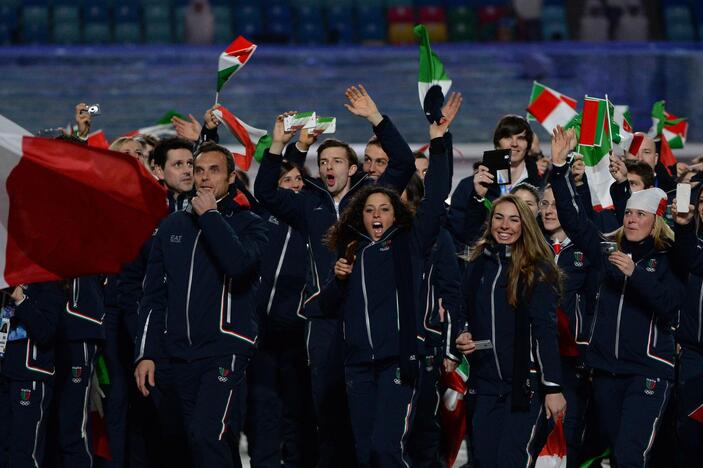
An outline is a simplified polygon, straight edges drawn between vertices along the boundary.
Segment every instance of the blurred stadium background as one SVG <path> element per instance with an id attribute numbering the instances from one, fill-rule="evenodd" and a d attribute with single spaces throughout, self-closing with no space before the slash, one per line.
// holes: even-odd
<path id="1" fill-rule="evenodd" d="M 288 108 L 338 117 L 338 138 L 361 143 L 369 137 L 369 129 L 342 108 L 344 88 L 351 84 L 364 82 L 383 111 L 391 115 L 411 142 L 423 143 L 427 138 L 426 120 L 422 117 L 417 96 L 417 47 L 412 32 L 414 23 L 426 24 L 433 44 L 453 80 L 453 90 L 464 92 L 465 106 L 453 128 L 456 142 L 480 145 L 489 142 L 495 123 L 504 113 L 524 113 L 534 79 L 575 98 L 608 94 L 613 103 L 630 105 L 636 130 L 648 130 L 652 102 L 666 98 L 668 111 L 690 119 L 689 142 L 681 154 L 693 156 L 703 152 L 695 142 L 703 140 L 703 93 L 698 92 L 703 71 L 703 2 L 683 0 L 241 0 L 0 0 L 0 113 L 32 131 L 67 125 L 76 102 L 100 103 L 103 111 L 94 124 L 111 138 L 154 123 L 170 109 L 199 118 L 214 101 L 217 56 L 240 33 L 260 46 L 251 60 L 223 90 L 220 101 L 244 121 L 259 128 L 269 128 L 275 115 Z"/>

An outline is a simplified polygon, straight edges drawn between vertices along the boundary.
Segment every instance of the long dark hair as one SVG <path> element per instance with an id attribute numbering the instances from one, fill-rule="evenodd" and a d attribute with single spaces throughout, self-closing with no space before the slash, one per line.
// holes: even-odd
<path id="1" fill-rule="evenodd" d="M 371 184 L 365 186 L 356 193 L 341 214 L 339 219 L 327 232 L 323 241 L 326 246 L 334 251 L 340 251 L 346 248 L 348 244 L 358 238 L 358 233 L 366 234 L 363 222 L 363 213 L 364 207 L 369 196 L 373 194 L 380 193 L 388 196 L 394 209 L 395 225 L 401 228 L 407 228 L 411 227 L 413 215 L 395 190 L 376 184 Z"/>

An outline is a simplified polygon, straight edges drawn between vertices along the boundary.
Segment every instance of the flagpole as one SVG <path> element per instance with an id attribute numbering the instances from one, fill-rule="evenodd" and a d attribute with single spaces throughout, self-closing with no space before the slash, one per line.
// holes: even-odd
<path id="1" fill-rule="evenodd" d="M 219 103 L 219 91 L 217 91 L 215 97 L 215 104 L 213 105 L 217 106 Z"/>

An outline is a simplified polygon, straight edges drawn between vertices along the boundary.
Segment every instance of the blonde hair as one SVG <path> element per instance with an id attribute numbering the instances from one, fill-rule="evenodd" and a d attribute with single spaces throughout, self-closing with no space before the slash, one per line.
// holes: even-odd
<path id="1" fill-rule="evenodd" d="M 509 305 L 516 308 L 521 296 L 520 285 L 527 295 L 531 294 L 535 281 L 540 281 L 551 283 L 557 293 L 561 296 L 562 284 L 562 275 L 555 262 L 553 253 L 528 206 L 517 195 L 509 194 L 501 197 L 494 201 L 493 205 L 488 217 L 488 224 L 482 236 L 475 244 L 471 250 L 469 261 L 474 261 L 482 255 L 485 249 L 496 244 L 491 232 L 492 220 L 497 206 L 503 203 L 512 203 L 516 208 L 521 221 L 521 235 L 511 247 L 511 260 L 508 275 L 507 297 Z"/>
<path id="2" fill-rule="evenodd" d="M 661 216 L 655 215 L 655 221 L 650 234 L 654 239 L 654 243 L 655 249 L 659 251 L 669 249 L 672 245 L 674 243 L 675 235 L 673 231 L 664 220 Z M 614 240 L 620 249 L 622 239 L 624 236 L 624 226 L 622 226 L 612 233 L 606 236 L 607 237 Z"/>
<path id="3" fill-rule="evenodd" d="M 134 142 L 138 143 L 142 150 L 145 149 L 143 143 L 139 139 L 135 137 L 124 136 L 118 138 L 110 144 L 109 149 L 115 151 L 120 151 L 125 143 L 130 142 Z"/>

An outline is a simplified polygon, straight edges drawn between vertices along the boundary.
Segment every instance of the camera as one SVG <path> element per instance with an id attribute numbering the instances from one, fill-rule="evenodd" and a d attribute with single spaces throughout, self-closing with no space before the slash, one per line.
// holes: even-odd
<path id="1" fill-rule="evenodd" d="M 600 243 L 602 253 L 606 255 L 610 255 L 618 250 L 618 247 L 616 242 L 614 242 L 604 241 Z"/>
<path id="2" fill-rule="evenodd" d="M 87 112 L 92 116 L 96 116 L 100 115 L 100 105 L 98 104 L 92 104 L 94 105 L 89 105 L 87 108 Z"/>

